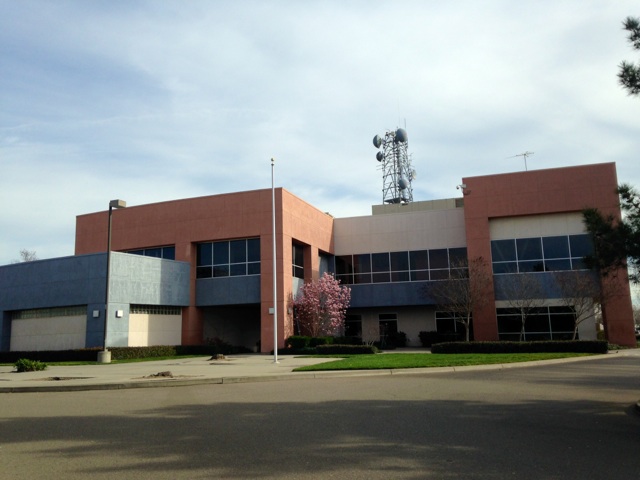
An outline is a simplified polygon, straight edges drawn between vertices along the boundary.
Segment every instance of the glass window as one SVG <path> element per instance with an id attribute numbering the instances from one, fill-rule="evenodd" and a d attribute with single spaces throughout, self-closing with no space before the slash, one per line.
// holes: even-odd
<path id="1" fill-rule="evenodd" d="M 246 253 L 246 240 L 237 240 L 229 242 L 230 259 L 230 263 L 242 263 L 246 262 L 247 258 Z"/>
<path id="2" fill-rule="evenodd" d="M 426 281 L 430 280 L 429 275 L 429 271 L 427 270 L 419 270 L 415 271 L 411 271 L 411 281 Z"/>
<path id="3" fill-rule="evenodd" d="M 517 273 L 517 262 L 502 262 L 500 263 L 493 263 L 493 274 L 502 274 Z"/>
<path id="4" fill-rule="evenodd" d="M 175 260 L 175 246 L 168 246 L 162 248 L 162 258 L 171 260 Z"/>
<path id="5" fill-rule="evenodd" d="M 437 249 L 433 250 L 429 250 L 429 261 L 430 269 L 438 269 L 449 268 L 448 254 L 446 249 Z"/>
<path id="6" fill-rule="evenodd" d="M 304 279 L 304 248 L 302 245 L 294 244 L 292 246 L 293 277 Z"/>
<path id="7" fill-rule="evenodd" d="M 390 252 L 390 265 L 391 271 L 405 271 L 409 270 L 408 252 Z"/>
<path id="8" fill-rule="evenodd" d="M 556 271 L 571 270 L 571 263 L 569 259 L 564 259 L 560 260 L 545 260 L 545 271 Z"/>
<path id="9" fill-rule="evenodd" d="M 532 261 L 518 261 L 518 268 L 520 273 L 536 272 L 540 272 L 544 271 L 544 264 L 542 260 L 536 260 Z"/>
<path id="10" fill-rule="evenodd" d="M 355 274 L 353 275 L 355 284 L 359 284 L 372 283 L 371 274 L 372 273 L 367 273 L 363 274 Z"/>
<path id="11" fill-rule="evenodd" d="M 212 267 L 210 266 L 198 266 L 196 269 L 196 277 L 199 278 L 210 278 L 212 275 Z"/>
<path id="12" fill-rule="evenodd" d="M 367 273 L 371 272 L 371 254 L 360 254 L 353 256 L 354 273 Z"/>
<path id="13" fill-rule="evenodd" d="M 544 256 L 545 259 L 555 259 L 570 258 L 569 251 L 568 236 L 556 236 L 552 237 L 542 237 Z"/>
<path id="14" fill-rule="evenodd" d="M 516 260 L 515 240 L 496 240 L 491 242 L 491 248 L 492 260 L 493 262 L 514 261 Z"/>
<path id="15" fill-rule="evenodd" d="M 431 280 L 444 280 L 449 278 L 449 270 L 447 269 L 439 269 L 433 270 L 434 269 L 430 270 L 430 274 Z"/>
<path id="16" fill-rule="evenodd" d="M 237 264 L 232 264 L 231 263 L 229 272 L 230 276 L 242 276 L 246 275 L 246 263 L 239 263 Z"/>
<path id="17" fill-rule="evenodd" d="M 229 265 L 218 265 L 213 267 L 213 276 L 216 277 L 224 277 L 229 276 Z"/>
<path id="18" fill-rule="evenodd" d="M 467 253 L 467 248 L 454 248 L 449 250 L 449 257 L 450 267 L 464 267 L 468 266 Z"/>
<path id="19" fill-rule="evenodd" d="M 373 273 L 372 275 L 372 279 L 373 283 L 386 283 L 390 282 L 390 273 L 388 272 L 380 272 L 378 273 Z"/>
<path id="20" fill-rule="evenodd" d="M 335 262 L 336 274 L 339 275 L 349 274 L 353 273 L 353 260 L 351 255 L 347 255 L 345 256 L 335 256 Z"/>
<path id="21" fill-rule="evenodd" d="M 390 268 L 389 253 L 375 253 L 371 255 L 372 271 L 375 272 L 389 272 Z"/>
<path id="22" fill-rule="evenodd" d="M 542 249 L 541 238 L 528 238 L 516 239 L 516 243 L 518 260 L 538 260 L 543 258 L 542 253 Z"/>
<path id="23" fill-rule="evenodd" d="M 401 272 L 391 272 L 391 282 L 405 282 L 410 281 L 409 271 L 403 271 Z"/>
<path id="24" fill-rule="evenodd" d="M 147 248 L 149 249 L 145 249 L 145 256 L 157 258 L 162 258 L 162 249 L 160 248 Z"/>
<path id="25" fill-rule="evenodd" d="M 247 239 L 247 262 L 260 262 L 260 239 L 258 238 Z"/>
<path id="26" fill-rule="evenodd" d="M 411 270 L 427 270 L 429 267 L 428 250 L 421 250 L 417 251 L 409 251 L 410 261 L 410 266 Z"/>
<path id="27" fill-rule="evenodd" d="M 211 243 L 197 244 L 197 266 L 212 265 L 212 247 Z"/>
<path id="28" fill-rule="evenodd" d="M 229 264 L 229 242 L 217 242 L 213 243 L 213 264 L 216 265 Z"/>
<path id="29" fill-rule="evenodd" d="M 571 257 L 577 257 L 581 258 L 593 254 L 594 250 L 592 240 L 590 236 L 586 234 L 582 234 L 580 235 L 570 235 L 569 238 Z"/>
<path id="30" fill-rule="evenodd" d="M 260 273 L 260 262 L 253 262 L 247 264 L 247 275 L 259 275 Z"/>

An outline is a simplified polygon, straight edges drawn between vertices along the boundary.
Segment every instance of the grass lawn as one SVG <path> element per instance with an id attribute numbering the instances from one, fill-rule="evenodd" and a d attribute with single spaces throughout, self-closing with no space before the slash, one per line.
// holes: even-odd
<path id="1" fill-rule="evenodd" d="M 532 353 L 510 354 L 453 354 L 404 353 L 400 354 L 387 354 L 353 355 L 330 362 L 297 368 L 293 371 L 319 371 L 344 370 L 391 369 L 443 367 L 523 362 L 588 356 L 592 354 L 566 353 Z"/>

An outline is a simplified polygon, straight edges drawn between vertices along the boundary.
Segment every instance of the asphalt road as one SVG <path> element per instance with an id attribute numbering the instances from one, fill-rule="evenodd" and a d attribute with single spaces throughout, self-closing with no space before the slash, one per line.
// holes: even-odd
<path id="1" fill-rule="evenodd" d="M 640 416 L 634 409 L 640 397 L 640 357 L 608 357 L 592 361 L 514 369 L 438 374 L 358 377 L 112 391 L 0 394 L 0 479 L 309 479 L 458 479 L 636 479 L 640 477 Z"/>

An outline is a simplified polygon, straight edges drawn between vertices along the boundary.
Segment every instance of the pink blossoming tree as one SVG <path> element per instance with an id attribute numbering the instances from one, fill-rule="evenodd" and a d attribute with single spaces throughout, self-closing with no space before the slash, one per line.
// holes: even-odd
<path id="1" fill-rule="evenodd" d="M 340 285 L 340 282 L 327 272 L 320 278 L 304 285 L 294 301 L 294 309 L 298 326 L 301 334 L 315 337 L 333 335 L 342 335 L 344 331 L 345 315 L 350 302 L 351 292 L 349 287 Z"/>

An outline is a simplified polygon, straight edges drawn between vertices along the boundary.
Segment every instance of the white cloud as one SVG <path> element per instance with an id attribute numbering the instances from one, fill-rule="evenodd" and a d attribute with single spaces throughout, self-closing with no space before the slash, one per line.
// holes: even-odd
<path id="1" fill-rule="evenodd" d="M 627 97 L 616 81 L 617 66 L 622 59 L 638 60 L 620 26 L 624 17 L 636 14 L 633 1 L 527 1 L 449 2 L 400 1 L 316 2 L 277 1 L 261 2 L 199 1 L 182 2 L 132 1 L 86 2 L 79 0 L 54 2 L 28 0 L 0 3 L 0 103 L 0 190 L 13 206 L 0 214 L 0 265 L 18 257 L 20 248 L 37 248 L 40 258 L 73 253 L 75 215 L 104 209 L 110 198 L 124 197 L 131 205 L 270 186 L 270 157 L 276 157 L 276 183 L 335 216 L 365 215 L 381 198 L 382 181 L 371 140 L 374 134 L 407 124 L 410 151 L 419 176 L 413 187 L 415 200 L 454 196 L 461 177 L 523 170 L 522 152 L 535 151 L 528 161 L 529 169 L 617 161 L 619 180 L 640 184 L 640 175 L 634 156 L 640 141 L 637 119 L 640 99 Z"/>

